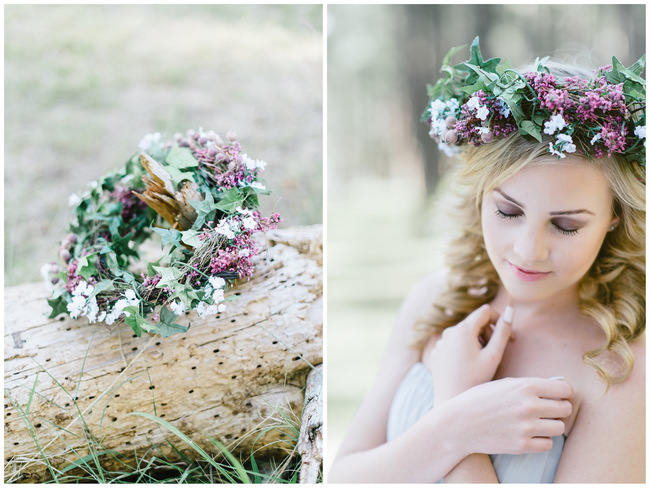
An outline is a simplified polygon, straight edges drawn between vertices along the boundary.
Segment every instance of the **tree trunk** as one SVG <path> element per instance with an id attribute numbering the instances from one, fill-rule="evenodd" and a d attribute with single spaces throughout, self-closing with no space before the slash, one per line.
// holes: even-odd
<path id="1" fill-rule="evenodd" d="M 216 452 L 208 437 L 220 440 L 234 452 L 249 454 L 255 442 L 256 459 L 283 454 L 294 448 L 284 429 L 271 429 L 256 440 L 261 428 L 273 423 L 282 409 L 299 421 L 306 376 L 322 359 L 322 229 L 321 225 L 267 232 L 267 246 L 257 258 L 255 276 L 238 284 L 225 295 L 234 296 L 225 313 L 201 320 L 193 313 L 179 320 L 183 325 L 192 324 L 187 333 L 164 338 L 147 336 L 135 337 L 128 325 L 110 327 L 67 318 L 48 319 L 47 290 L 44 284 L 29 284 L 5 289 L 5 481 L 38 482 L 51 478 L 33 436 L 56 471 L 88 453 L 86 436 L 102 439 L 102 446 L 124 455 L 126 461 L 158 444 L 170 460 L 179 457 L 164 441 L 168 438 L 187 455 L 196 457 L 194 450 L 152 421 L 128 413 L 149 412 L 171 423 L 207 451 Z M 102 465 L 111 470 L 118 461 L 104 455 Z"/>

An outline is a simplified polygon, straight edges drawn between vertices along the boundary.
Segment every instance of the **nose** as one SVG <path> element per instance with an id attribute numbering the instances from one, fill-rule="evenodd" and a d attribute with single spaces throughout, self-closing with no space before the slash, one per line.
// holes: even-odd
<path id="1" fill-rule="evenodd" d="M 520 228 L 520 232 L 514 242 L 514 252 L 520 261 L 516 264 L 523 266 L 527 265 L 532 266 L 536 264 L 545 262 L 549 256 L 549 245 L 546 238 L 543 226 L 538 227 L 530 225 L 525 225 Z"/>

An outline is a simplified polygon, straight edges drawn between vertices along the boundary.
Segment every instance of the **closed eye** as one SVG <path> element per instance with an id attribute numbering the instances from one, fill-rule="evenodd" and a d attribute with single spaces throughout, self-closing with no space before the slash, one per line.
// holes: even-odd
<path id="1" fill-rule="evenodd" d="M 579 228 L 568 227 L 557 222 L 552 222 L 553 227 L 559 232 L 564 235 L 574 235 L 579 232 Z M 509 213 L 503 211 L 496 207 L 496 215 L 501 218 L 507 220 L 511 220 L 523 216 L 523 213 L 519 212 Z"/>

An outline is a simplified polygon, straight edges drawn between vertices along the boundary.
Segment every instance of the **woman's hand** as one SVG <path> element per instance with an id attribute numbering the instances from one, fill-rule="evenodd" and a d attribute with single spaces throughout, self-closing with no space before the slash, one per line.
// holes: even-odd
<path id="1" fill-rule="evenodd" d="M 434 406 L 438 406 L 462 392 L 482 383 L 492 380 L 501 361 L 506 346 L 511 336 L 512 309 L 506 311 L 502 317 L 491 307 L 486 304 L 477 309 L 456 325 L 445 329 L 433 348 L 425 349 L 422 360 L 432 373 L 434 388 Z M 487 344 L 482 345 L 484 328 L 497 322 Z"/>
<path id="2" fill-rule="evenodd" d="M 455 441 L 459 443 L 457 448 L 466 455 L 474 453 L 495 454 L 518 454 L 547 451 L 552 448 L 552 437 L 565 433 L 565 423 L 561 420 L 571 416 L 573 391 L 569 383 L 561 379 L 529 378 L 504 378 L 475 386 L 447 401 L 441 408 L 457 424 Z M 435 409 L 429 413 L 435 415 Z"/>

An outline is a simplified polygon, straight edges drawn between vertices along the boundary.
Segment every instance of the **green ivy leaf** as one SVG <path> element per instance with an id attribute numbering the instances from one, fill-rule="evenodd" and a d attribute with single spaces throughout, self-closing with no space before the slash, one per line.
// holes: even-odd
<path id="1" fill-rule="evenodd" d="M 90 277 L 97 274 L 98 270 L 94 264 L 89 262 L 88 259 L 97 256 L 94 253 L 89 255 L 81 257 L 78 263 L 78 274 L 84 278 L 85 280 L 89 280 Z"/>
<path id="2" fill-rule="evenodd" d="M 154 266 L 154 270 L 161 276 L 161 279 L 156 286 L 156 288 L 163 288 L 167 286 L 172 287 L 174 283 L 178 284 L 178 280 L 183 274 L 183 270 L 176 268 L 160 267 Z"/>
<path id="3" fill-rule="evenodd" d="M 182 242 L 192 247 L 196 248 L 200 246 L 202 242 L 198 237 L 201 232 L 191 229 L 180 233 L 182 234 L 182 239 L 181 237 Z"/>
<path id="4" fill-rule="evenodd" d="M 160 310 L 160 322 L 157 327 L 157 332 L 161 334 L 163 338 L 164 337 L 168 337 L 174 334 L 186 332 L 189 328 L 176 323 L 177 316 L 170 310 L 164 306 Z"/>
<path id="5" fill-rule="evenodd" d="M 484 61 L 480 51 L 479 40 L 479 36 L 476 36 L 470 48 L 470 59 L 453 67 L 459 71 L 466 71 L 471 72 L 465 81 L 466 84 L 474 84 L 479 77 L 479 75 L 476 68 L 486 73 L 492 73 L 499 77 L 496 69 L 502 59 L 498 58 L 491 58 Z"/>
<path id="6" fill-rule="evenodd" d="M 191 228 L 196 230 L 200 230 L 208 219 L 210 221 L 217 207 L 216 206 L 212 194 L 209 190 L 206 191 L 204 200 L 199 201 L 193 200 L 188 201 L 197 212 L 197 217 Z"/>
<path id="7" fill-rule="evenodd" d="M 198 162 L 192 154 L 191 149 L 184 147 L 173 146 L 170 150 L 166 158 L 165 162 L 171 166 L 180 170 L 181 169 L 194 167 L 198 166 Z"/>
<path id="8" fill-rule="evenodd" d="M 107 279 L 104 279 L 95 285 L 92 293 L 91 296 L 96 296 L 100 293 L 106 291 L 115 289 L 112 280 Z"/>
<path id="9" fill-rule="evenodd" d="M 49 305 L 52 309 L 51 313 L 49 314 L 48 318 L 54 318 L 62 313 L 68 313 L 67 308 L 67 302 L 64 296 L 60 296 L 57 298 L 47 299 Z"/>
<path id="10" fill-rule="evenodd" d="M 175 229 L 166 229 L 154 227 L 153 229 L 156 233 L 160 235 L 161 239 L 161 248 L 164 248 L 168 243 L 175 247 L 180 247 L 181 232 Z"/>
<path id="11" fill-rule="evenodd" d="M 542 142 L 542 136 L 539 127 L 533 122 L 529 120 L 521 122 L 520 129 L 520 134 L 524 135 L 528 134 L 535 138 L 538 142 Z"/>
<path id="12" fill-rule="evenodd" d="M 167 166 L 165 169 L 168 173 L 170 177 L 175 188 L 178 188 L 180 183 L 185 180 L 193 181 L 192 174 L 180 170 L 172 166 Z"/>
<path id="13" fill-rule="evenodd" d="M 150 329 L 149 325 L 144 318 L 140 315 L 137 307 L 133 306 L 124 307 L 124 311 L 129 313 L 129 316 L 124 319 L 125 323 L 130 326 L 135 334 L 139 337 L 141 336 L 143 330 L 147 330 Z"/>

